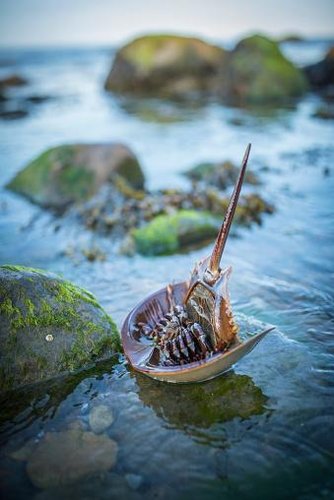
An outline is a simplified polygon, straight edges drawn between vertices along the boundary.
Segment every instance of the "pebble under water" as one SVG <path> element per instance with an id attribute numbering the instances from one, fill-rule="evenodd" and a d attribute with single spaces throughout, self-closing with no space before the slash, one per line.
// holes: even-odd
<path id="1" fill-rule="evenodd" d="M 230 289 L 233 309 L 245 335 L 272 324 L 277 328 L 231 371 L 211 381 L 199 384 L 175 385 L 158 382 L 134 372 L 121 355 L 76 374 L 17 391 L 14 397 L 1 403 L 0 481 L 3 498 L 48 499 L 92 498 L 97 499 L 125 498 L 130 499 L 300 498 L 304 500 L 334 497 L 334 313 L 333 309 L 334 123 L 312 117 L 321 99 L 310 94 L 294 108 L 275 111 L 259 110 L 248 112 L 211 103 L 205 106 L 187 107 L 153 101 L 121 100 L 103 93 L 103 82 L 110 65 L 111 53 L 107 49 L 63 50 L 1 52 L 2 71 L 23 73 L 32 83 L 28 92 L 49 94 L 55 96 L 20 120 L 0 121 L 0 264 L 10 263 L 42 268 L 56 272 L 93 292 L 120 326 L 130 310 L 146 296 L 169 283 L 187 279 L 195 261 L 211 252 L 211 246 L 172 256 L 149 258 L 116 255 L 111 241 L 65 219 L 58 219 L 3 188 L 23 165 L 47 147 L 68 142 L 121 141 L 129 145 L 138 156 L 146 173 L 148 187 L 185 186 L 187 181 L 179 174 L 199 161 L 229 159 L 239 163 L 248 141 L 253 144 L 249 167 L 261 176 L 260 194 L 276 206 L 275 214 L 266 216 L 262 225 L 240 230 L 227 244 L 224 262 L 233 266 Z M 303 63 L 321 58 L 327 47 L 309 43 L 285 47 L 291 57 Z M 88 262 L 82 251 L 98 245 L 107 255 L 104 261 Z"/>

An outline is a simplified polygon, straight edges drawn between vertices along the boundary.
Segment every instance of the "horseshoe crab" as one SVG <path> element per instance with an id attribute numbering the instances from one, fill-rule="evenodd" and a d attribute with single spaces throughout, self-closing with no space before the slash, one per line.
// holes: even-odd
<path id="1" fill-rule="evenodd" d="M 228 281 L 232 267 L 221 269 L 220 264 L 238 201 L 245 173 L 251 146 L 250 143 L 246 150 L 239 175 L 222 225 L 219 232 L 211 255 L 196 264 L 189 281 L 169 285 L 151 295 L 138 304 L 127 317 L 122 328 L 122 339 L 125 355 L 134 369 L 156 379 L 171 382 L 193 382 L 211 379 L 230 369 L 237 361 L 251 351 L 273 328 L 267 329 L 243 341 L 237 335 L 238 329 L 232 314 L 228 290 Z"/>

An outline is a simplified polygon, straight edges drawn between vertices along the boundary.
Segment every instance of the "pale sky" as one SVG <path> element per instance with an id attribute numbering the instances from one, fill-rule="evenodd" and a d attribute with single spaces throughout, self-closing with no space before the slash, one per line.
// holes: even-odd
<path id="1" fill-rule="evenodd" d="M 293 33 L 309 36 L 334 36 L 334 0 L 159 0 L 0 0 L 0 45 L 7 46 L 81 45 L 121 43 L 139 34 L 150 32 L 173 32 L 198 35 L 210 39 L 227 39 L 256 31 L 260 31 L 275 36 Z"/>

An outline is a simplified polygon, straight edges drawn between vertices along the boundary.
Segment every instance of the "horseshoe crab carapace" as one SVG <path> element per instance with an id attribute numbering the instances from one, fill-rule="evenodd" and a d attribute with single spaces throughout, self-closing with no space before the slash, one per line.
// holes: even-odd
<path id="1" fill-rule="evenodd" d="M 193 271 L 189 282 L 182 282 L 168 286 L 152 294 L 135 307 L 127 317 L 122 328 L 122 339 L 125 355 L 134 369 L 156 379 L 171 382 L 191 382 L 208 380 L 217 376 L 231 368 L 237 361 L 251 351 L 257 344 L 272 328 L 267 329 L 243 341 L 237 336 L 238 328 L 232 314 L 228 290 L 228 281 L 231 271 L 231 267 L 223 268 L 219 267 L 240 194 L 251 146 L 249 144 L 246 150 L 239 175 L 222 225 L 219 232 L 211 255 L 197 264 Z"/>

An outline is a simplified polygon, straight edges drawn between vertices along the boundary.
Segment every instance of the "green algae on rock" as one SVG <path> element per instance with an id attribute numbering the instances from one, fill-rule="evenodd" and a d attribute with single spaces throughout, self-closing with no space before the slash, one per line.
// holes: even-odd
<path id="1" fill-rule="evenodd" d="M 121 350 L 120 339 L 116 326 L 111 318 L 100 306 L 93 295 L 54 274 L 30 268 L 10 266 L 0 266 L 0 338 L 1 348 L 0 371 L 0 390 L 8 390 L 27 384 L 44 380 L 65 372 L 72 372 L 100 359 L 104 359 Z"/>
<path id="2" fill-rule="evenodd" d="M 144 176 L 138 161 L 132 151 L 122 144 L 110 143 L 108 144 L 81 144 L 63 145 L 46 150 L 17 174 L 7 187 L 11 190 L 26 197 L 36 204 L 62 211 L 75 202 L 80 202 L 88 199 L 95 194 L 104 183 L 112 182 L 119 177 L 123 178 L 131 188 L 142 189 L 144 185 Z"/>
<path id="3" fill-rule="evenodd" d="M 159 215 L 151 220 L 148 224 L 140 228 L 136 229 L 132 232 L 137 251 L 142 254 L 147 255 L 162 255 L 175 253 L 183 248 L 193 244 L 203 243 L 216 235 L 220 223 L 219 219 L 206 212 L 200 212 L 193 210 L 180 210 L 170 215 Z"/>
<path id="4" fill-rule="evenodd" d="M 225 50 L 209 44 L 199 39 L 165 34 L 162 35 L 149 35 L 137 38 L 120 49 L 117 53 L 111 70 L 105 84 L 105 89 L 121 93 L 128 93 L 154 95 L 169 97 L 177 97 L 186 95 L 190 93 L 204 93 L 210 88 L 212 82 L 225 55 Z"/>
<path id="5" fill-rule="evenodd" d="M 306 79 L 302 71 L 298 68 L 282 54 L 278 43 L 264 36 L 254 35 L 240 41 L 229 56 L 228 60 L 222 70 L 221 76 L 222 80 L 219 91 L 220 96 L 230 102 L 240 105 L 254 104 L 281 103 L 291 99 L 299 97 L 305 93 L 308 87 Z"/>

